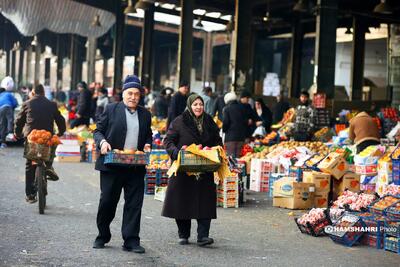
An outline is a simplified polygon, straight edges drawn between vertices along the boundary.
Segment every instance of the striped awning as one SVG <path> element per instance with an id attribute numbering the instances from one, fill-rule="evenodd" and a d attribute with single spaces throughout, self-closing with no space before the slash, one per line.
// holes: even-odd
<path id="1" fill-rule="evenodd" d="M 58 33 L 71 33 L 80 35 L 86 37 L 99 37 L 106 33 L 115 22 L 115 15 L 111 12 L 80 3 L 70 0 L 0 0 L 0 5 L 1 13 L 15 25 L 22 35 L 27 36 L 32 36 L 45 29 Z M 99 19 L 100 25 L 92 25 L 97 15 Z"/>

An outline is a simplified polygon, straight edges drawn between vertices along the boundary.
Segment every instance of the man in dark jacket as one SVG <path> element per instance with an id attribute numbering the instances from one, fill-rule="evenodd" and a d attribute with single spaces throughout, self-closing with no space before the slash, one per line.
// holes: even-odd
<path id="1" fill-rule="evenodd" d="M 222 121 L 223 121 L 223 110 L 225 106 L 224 96 L 222 95 L 220 96 L 218 96 L 215 102 L 215 106 L 214 104 L 213 109 L 212 116 L 214 117 L 218 112 L 218 119 Z"/>
<path id="2" fill-rule="evenodd" d="M 182 114 L 186 107 L 187 99 L 190 88 L 189 87 L 189 83 L 185 82 L 182 82 L 178 90 L 171 99 L 171 101 L 168 112 L 167 129 L 172 121 L 178 116 Z"/>
<path id="3" fill-rule="evenodd" d="M 223 113 L 223 125 L 222 129 L 225 134 L 224 144 L 225 143 L 228 156 L 232 156 L 236 158 L 240 157 L 240 153 L 245 140 L 247 136 L 248 119 L 247 118 L 245 112 L 236 99 L 235 93 L 231 92 L 225 95 L 224 99 L 226 103 Z"/>
<path id="4" fill-rule="evenodd" d="M 82 81 L 82 82 L 78 83 L 78 88 L 79 94 L 77 106 L 76 119 L 75 119 L 71 122 L 70 127 L 73 128 L 82 125 L 89 125 L 90 121 L 91 112 L 92 94 L 87 87 L 86 83 Z"/>
<path id="5" fill-rule="evenodd" d="M 290 105 L 284 98 L 283 92 L 281 92 L 280 95 L 277 96 L 277 102 L 273 109 L 273 113 L 272 111 L 273 117 L 273 124 L 279 123 L 282 119 L 285 113 L 290 107 Z"/>
<path id="6" fill-rule="evenodd" d="M 140 229 L 141 211 L 143 203 L 145 166 L 127 167 L 110 167 L 104 164 L 105 154 L 113 149 L 125 150 L 150 151 L 152 141 L 151 120 L 151 113 L 138 104 L 142 93 L 142 87 L 139 78 L 133 75 L 126 77 L 123 86 L 123 101 L 118 103 L 114 103 L 107 105 L 105 110 L 97 122 L 97 127 L 94 133 L 94 137 L 97 147 L 101 150 L 101 155 L 96 162 L 95 168 L 100 171 L 100 184 L 101 192 L 97 218 L 97 225 L 99 233 L 93 244 L 93 248 L 104 248 L 104 245 L 109 242 L 111 238 L 110 225 L 114 217 L 122 189 L 124 189 L 124 195 L 125 201 L 124 206 L 122 226 L 122 236 L 124 240 L 123 249 L 127 251 L 132 251 L 136 253 L 144 253 L 145 249 L 140 246 L 140 240 L 139 235 Z"/>
<path id="7" fill-rule="evenodd" d="M 310 141 L 314 130 L 315 120 L 315 110 L 311 106 L 309 102 L 309 93 L 306 91 L 302 91 L 300 97 L 300 103 L 296 109 L 296 114 L 293 132 L 293 136 L 296 141 Z"/>
<path id="8" fill-rule="evenodd" d="M 33 97 L 29 100 L 23 103 L 21 110 L 16 119 L 14 131 L 15 135 L 19 138 L 27 138 L 31 131 L 35 129 L 48 131 L 54 134 L 54 121 L 58 128 L 58 135 L 62 136 L 66 129 L 66 124 L 64 118 L 59 111 L 56 103 L 47 99 L 42 85 L 38 85 L 32 92 Z M 28 160 L 26 162 L 26 198 L 27 202 L 32 203 L 36 202 L 36 189 L 34 184 L 36 165 L 32 165 L 32 161 Z M 59 180 L 52 167 L 52 162 L 46 162 L 46 176 L 52 180 Z"/>
<path id="9" fill-rule="evenodd" d="M 250 100 L 251 94 L 247 91 L 243 91 L 240 96 L 240 100 L 239 104 L 243 110 L 246 118 L 248 122 L 248 126 L 246 128 L 246 138 L 251 138 L 251 137 L 257 126 L 263 125 L 262 124 L 262 120 L 257 114 L 254 110 L 249 103 L 249 98 Z"/>
<path id="10" fill-rule="evenodd" d="M 154 105 L 155 114 L 157 118 L 163 119 L 167 118 L 168 114 L 168 102 L 166 96 L 166 89 L 163 89 L 160 94 L 156 97 Z"/>

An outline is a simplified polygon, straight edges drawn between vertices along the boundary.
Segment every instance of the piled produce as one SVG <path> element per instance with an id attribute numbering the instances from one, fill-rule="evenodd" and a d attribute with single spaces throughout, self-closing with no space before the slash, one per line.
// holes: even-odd
<path id="1" fill-rule="evenodd" d="M 314 208 L 309 211 L 309 212 L 304 214 L 298 219 L 298 223 L 305 225 L 308 223 L 314 224 L 325 217 L 324 210 L 325 209 L 319 208 Z"/>
<path id="2" fill-rule="evenodd" d="M 39 130 L 35 129 L 31 131 L 31 132 L 28 136 L 28 142 L 38 144 L 50 146 L 56 146 L 59 144 L 61 144 L 61 142 L 58 136 L 56 135 L 52 135 L 49 131 L 43 130 Z"/>
<path id="3" fill-rule="evenodd" d="M 400 195 L 400 185 L 397 185 L 392 184 L 388 185 L 385 189 L 384 188 L 383 195 Z"/>
<path id="4" fill-rule="evenodd" d="M 167 119 L 159 119 L 156 117 L 152 117 L 151 124 L 152 130 L 162 132 L 166 132 Z"/>
<path id="5" fill-rule="evenodd" d="M 344 208 L 347 206 L 352 210 L 357 211 L 361 211 L 362 209 L 366 209 L 376 198 L 376 196 L 368 194 L 360 193 L 362 194 L 355 193 L 348 190 L 346 190 L 342 195 L 338 197 L 338 198 L 333 204 L 334 207 Z"/>

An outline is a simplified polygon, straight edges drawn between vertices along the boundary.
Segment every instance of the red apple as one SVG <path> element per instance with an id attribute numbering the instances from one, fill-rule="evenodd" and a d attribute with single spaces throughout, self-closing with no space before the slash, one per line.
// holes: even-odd
<path id="1" fill-rule="evenodd" d="M 180 148 L 183 150 L 185 150 L 187 147 L 187 145 L 184 145 Z"/>
<path id="2" fill-rule="evenodd" d="M 200 144 L 196 146 L 199 148 L 197 149 L 202 150 L 203 146 Z"/>
<path id="3" fill-rule="evenodd" d="M 207 146 L 202 149 L 204 150 L 211 150 L 211 148 Z"/>

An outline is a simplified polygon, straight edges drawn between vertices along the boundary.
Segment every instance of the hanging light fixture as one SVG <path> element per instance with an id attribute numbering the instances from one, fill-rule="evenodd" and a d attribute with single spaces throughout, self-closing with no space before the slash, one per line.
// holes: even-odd
<path id="1" fill-rule="evenodd" d="M 263 18 L 263 21 L 266 22 L 268 21 L 270 16 L 269 12 L 268 10 Z"/>
<path id="2" fill-rule="evenodd" d="M 353 34 L 353 32 L 352 32 L 350 27 L 347 27 L 346 32 L 345 30 L 345 34 Z"/>
<path id="3" fill-rule="evenodd" d="M 308 6 L 306 2 L 304 1 L 306 0 L 299 0 L 295 5 L 293 8 L 293 11 L 300 12 L 307 12 L 308 10 Z"/>
<path id="4" fill-rule="evenodd" d="M 393 12 L 393 10 L 391 6 L 386 3 L 386 0 L 382 0 L 380 1 L 382 2 L 375 6 L 373 12 L 377 13 L 386 14 L 392 14 Z"/>
<path id="5" fill-rule="evenodd" d="M 127 15 L 131 15 L 131 16 L 136 14 L 137 12 L 135 8 L 135 6 L 133 6 L 132 1 L 133 0 L 128 0 L 128 5 L 124 10 L 124 14 Z"/>
<path id="6" fill-rule="evenodd" d="M 32 42 L 31 43 L 32 46 L 34 46 L 38 45 L 38 42 L 36 34 L 33 38 Z"/>
<path id="7" fill-rule="evenodd" d="M 205 27 L 204 26 L 202 23 L 202 17 L 200 17 L 199 16 L 198 21 L 195 26 L 201 28 Z"/>
<path id="8" fill-rule="evenodd" d="M 91 25 L 94 27 L 101 27 L 100 19 L 100 15 L 97 14 L 94 18 Z"/>

